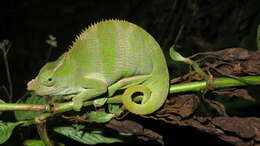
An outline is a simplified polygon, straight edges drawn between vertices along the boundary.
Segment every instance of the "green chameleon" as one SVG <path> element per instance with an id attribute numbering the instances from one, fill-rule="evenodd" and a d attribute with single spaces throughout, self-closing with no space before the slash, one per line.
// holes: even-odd
<path id="1" fill-rule="evenodd" d="M 133 113 L 141 115 L 149 114 L 159 109 L 164 103 L 167 97 L 169 90 L 169 77 L 167 65 L 162 50 L 156 41 L 151 35 L 141 28 L 134 24 L 126 21 L 118 20 L 106 20 L 90 26 L 80 34 L 67 52 L 66 52 L 55 61 L 48 63 L 42 67 L 37 77 L 27 84 L 27 89 L 35 91 L 39 95 L 68 95 L 72 96 L 73 106 L 74 110 L 79 111 L 82 106 L 84 101 L 89 100 L 106 93 L 111 97 L 116 91 L 125 89 L 122 98 L 122 103 L 127 110 Z M 132 100 L 132 97 L 135 92 L 143 93 L 143 98 L 141 103 L 137 103 Z"/>

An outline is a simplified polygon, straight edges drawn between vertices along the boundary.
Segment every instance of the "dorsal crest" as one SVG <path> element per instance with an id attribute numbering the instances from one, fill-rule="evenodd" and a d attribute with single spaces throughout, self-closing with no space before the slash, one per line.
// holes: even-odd
<path id="1" fill-rule="evenodd" d="M 88 27 L 84 28 L 79 34 L 80 35 L 77 35 L 75 40 L 73 41 L 72 46 L 68 47 L 71 49 L 76 42 L 77 40 L 81 40 L 85 39 L 85 34 L 89 33 L 87 32 L 89 31 L 97 25 L 100 24 L 105 23 L 109 23 L 109 22 L 113 23 L 120 22 L 129 22 L 125 20 L 113 19 L 109 19 L 107 20 L 102 20 L 98 22 L 91 23 Z"/>

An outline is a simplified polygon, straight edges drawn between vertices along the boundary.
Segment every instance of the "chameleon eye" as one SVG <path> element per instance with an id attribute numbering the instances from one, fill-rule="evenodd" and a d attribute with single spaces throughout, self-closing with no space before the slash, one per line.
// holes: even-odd
<path id="1" fill-rule="evenodd" d="M 41 70 L 38 76 L 40 82 L 45 86 L 49 87 L 54 85 L 54 82 L 55 80 L 53 71 L 50 69 L 50 65 L 52 64 L 46 64 Z"/>
<path id="2" fill-rule="evenodd" d="M 48 79 L 44 82 L 43 83 L 44 85 L 49 87 L 54 85 L 54 81 L 53 78 L 46 78 Z"/>

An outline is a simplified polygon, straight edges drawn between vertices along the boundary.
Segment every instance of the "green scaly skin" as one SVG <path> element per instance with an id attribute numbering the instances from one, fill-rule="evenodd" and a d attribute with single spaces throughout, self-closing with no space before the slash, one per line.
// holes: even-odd
<path id="1" fill-rule="evenodd" d="M 78 36 L 68 52 L 65 53 L 55 61 L 48 63 L 42 67 L 37 77 L 28 83 L 27 90 L 33 90 L 39 95 L 73 95 L 74 110 L 80 110 L 84 101 L 91 99 L 107 92 L 111 96 L 118 90 L 125 89 L 122 99 L 123 104 L 130 112 L 141 115 L 149 114 L 159 109 L 164 103 L 167 97 L 169 90 L 169 76 L 165 58 L 159 45 L 151 35 L 141 28 L 136 25 L 126 21 L 116 20 L 109 20 L 96 23 L 85 30 Z M 136 92 L 142 92 L 144 97 L 142 103 L 138 104 L 132 101 L 132 94 Z"/>

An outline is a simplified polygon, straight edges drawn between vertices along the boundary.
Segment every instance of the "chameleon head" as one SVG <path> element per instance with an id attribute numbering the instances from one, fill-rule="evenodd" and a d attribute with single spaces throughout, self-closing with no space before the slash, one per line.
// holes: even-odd
<path id="1" fill-rule="evenodd" d="M 30 90 L 35 91 L 36 94 L 41 95 L 62 95 L 62 93 L 68 88 L 65 86 L 65 83 L 58 82 L 58 80 L 62 81 L 61 79 L 57 79 L 56 70 L 57 66 L 57 62 L 50 62 L 43 66 L 36 78 L 27 83 L 27 90 Z M 61 86 L 62 85 L 64 86 Z"/>

